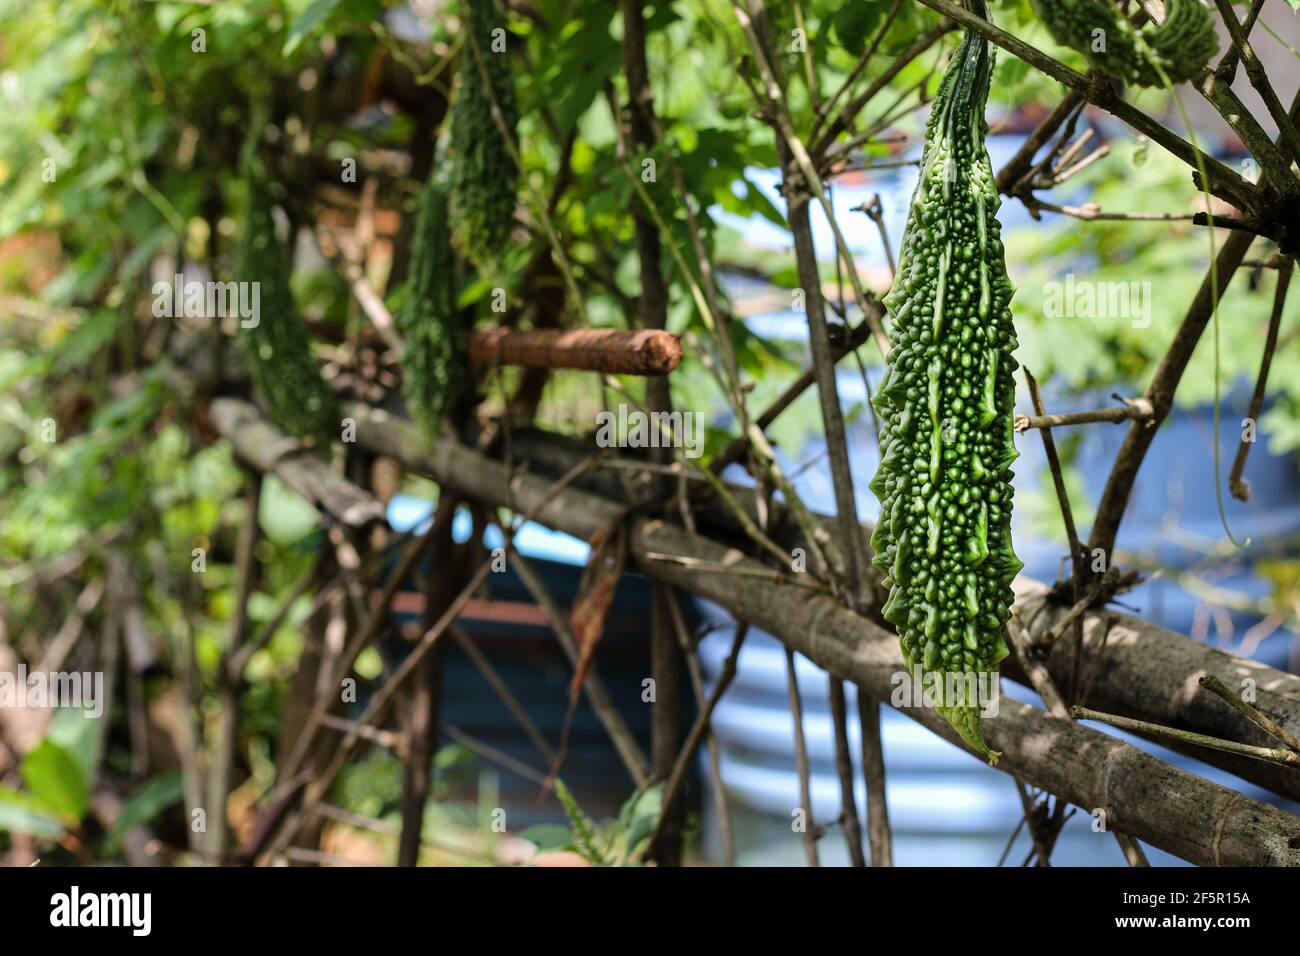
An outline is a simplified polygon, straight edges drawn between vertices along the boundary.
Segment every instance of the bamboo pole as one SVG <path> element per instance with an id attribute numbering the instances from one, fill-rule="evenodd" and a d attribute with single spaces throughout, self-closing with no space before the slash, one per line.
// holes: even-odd
<path id="1" fill-rule="evenodd" d="M 1088 686 L 1087 704 L 1107 711 L 1225 739 L 1264 744 L 1260 729 L 1211 695 L 1196 692 L 1199 678 L 1213 674 L 1230 686 L 1250 686 L 1260 708 L 1293 733 L 1300 733 L 1300 677 L 1221 651 L 1134 616 L 1100 609 L 1084 613 L 1084 647 L 1104 642 L 1104 655 Z M 429 450 L 410 421 L 355 402 L 346 410 L 358 423 L 358 441 L 364 446 L 391 456 L 411 467 L 441 475 L 480 465 L 466 463 L 469 452 L 456 444 L 440 443 Z M 1196 758 L 1285 797 L 1300 799 L 1300 776 L 1287 769 L 1229 754 L 1197 750 Z M 1068 610 L 1046 602 L 1047 585 L 1023 577 L 1016 580 L 1017 608 L 1033 641 L 1039 641 Z M 220 429 L 239 450 L 275 442 L 277 435 L 247 402 L 223 398 L 231 406 L 213 420 L 228 426 Z M 572 441 L 556 435 L 550 445 L 539 433 L 527 443 L 527 457 L 545 473 L 569 465 L 576 451 Z M 1069 647 L 1057 647 L 1044 662 L 1055 680 L 1068 680 Z M 607 498 L 588 495 L 598 508 L 593 516 L 607 524 L 625 510 Z M 471 488 L 475 498 L 507 501 L 504 472 L 492 489 Z M 317 504 L 327 511 L 347 505 L 352 495 L 339 488 Z M 300 467 L 328 471 L 328 466 L 309 454 L 292 460 Z M 1005 675 L 1023 684 L 1030 680 L 1013 661 L 1003 663 Z M 548 513 L 540 522 L 555 527 Z M 604 488 L 597 472 L 592 481 Z"/>
<path id="2" fill-rule="evenodd" d="M 1195 863 L 1211 865 L 1300 865 L 1300 818 L 1178 768 L 1109 735 L 1056 719 L 1043 711 L 1002 696 L 998 715 L 986 721 L 986 738 L 1004 753 L 997 768 L 1092 812 L 1104 811 L 1108 826 Z M 828 597 L 799 586 L 748 573 L 767 567 L 707 538 L 654 520 L 633 519 L 629 537 L 633 558 L 649 575 L 718 604 L 741 620 L 762 628 L 836 677 L 854 682 L 960 747 L 955 731 L 933 708 L 908 706 L 894 695 L 905 669 L 895 635 Z M 411 423 L 365 406 L 351 405 L 360 445 L 389 454 L 484 503 L 518 509 L 547 526 L 585 539 L 615 520 L 631 520 L 624 505 L 573 487 L 554 494 L 551 479 L 529 474 L 511 476 L 504 465 L 453 441 L 427 446 Z M 1284 724 L 1296 723 L 1285 706 L 1300 708 L 1300 694 L 1288 693 L 1300 678 L 1228 656 L 1144 622 L 1134 624 L 1166 652 L 1137 669 L 1130 660 L 1122 664 L 1130 681 L 1145 678 L 1150 690 L 1179 682 L 1210 652 L 1215 662 L 1248 668 L 1270 691 L 1271 713 Z M 1219 711 L 1218 722 L 1259 730 L 1232 709 L 1206 694 Z M 1109 661 L 1092 686 L 1099 688 L 1114 680 L 1115 666 Z M 1240 730 L 1221 735 L 1236 739 Z M 1117 688 L 1133 692 L 1122 681 Z"/>
<path id="3" fill-rule="evenodd" d="M 1109 826 L 1196 863 L 1214 865 L 1300 865 L 1300 818 L 1180 769 L 1108 735 L 1052 718 L 1047 712 L 1003 697 L 998 716 L 985 722 L 990 745 L 1004 752 L 998 768 L 1090 811 L 1103 810 Z M 898 676 L 907 673 L 894 635 L 831 599 L 801 587 L 737 573 L 766 567 L 722 545 L 657 520 L 635 520 L 630 537 L 632 552 L 640 567 L 652 576 L 721 605 L 740 619 L 764 629 L 832 674 L 854 682 L 892 704 Z M 511 479 L 503 464 L 446 440 L 430 447 L 413 439 L 412 426 L 386 414 L 353 406 L 361 444 L 389 453 L 486 503 L 533 511 L 541 524 L 584 538 L 626 514 L 623 505 L 572 487 L 545 500 L 549 480 L 532 474 Z M 933 708 L 903 706 L 900 711 L 961 747 L 960 737 Z M 1178 678 L 1167 669 L 1151 678 L 1162 684 Z M 1180 637 L 1189 654 L 1199 645 Z M 700 559 L 687 567 L 676 555 Z M 1228 718 L 1248 725 L 1227 707 Z M 1254 665 L 1260 675 L 1269 669 Z"/>
<path id="4" fill-rule="evenodd" d="M 272 471 L 292 489 L 343 524 L 352 528 L 362 528 L 385 520 L 384 508 L 372 495 L 338 475 L 323 459 L 286 436 L 267 421 L 250 402 L 223 397 L 212 400 L 210 407 L 211 420 L 216 430 L 230 441 L 238 458 L 250 467 L 262 472 Z"/>

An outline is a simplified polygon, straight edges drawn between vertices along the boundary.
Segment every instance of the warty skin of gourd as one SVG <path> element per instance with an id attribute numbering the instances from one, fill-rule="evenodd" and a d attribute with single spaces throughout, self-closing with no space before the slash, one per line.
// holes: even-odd
<path id="1" fill-rule="evenodd" d="M 310 349 L 310 341 L 290 288 L 291 265 L 288 251 L 276 236 L 270 185 L 261 169 L 251 168 L 247 177 L 249 198 L 235 273 L 241 280 L 258 284 L 262 312 L 258 324 L 240 330 L 240 343 L 248 360 L 254 385 L 275 424 L 289 434 L 313 442 L 317 451 L 324 455 L 339 427 L 340 417 L 335 400 Z"/>
<path id="2" fill-rule="evenodd" d="M 1199 0 L 1166 0 L 1164 20 L 1160 23 L 1148 22 L 1137 28 L 1122 17 L 1114 6 L 1102 0 L 1034 0 L 1034 8 L 1056 41 L 1083 54 L 1092 65 L 1111 75 L 1140 86 L 1163 87 L 1167 77 L 1170 83 L 1182 82 L 1200 74 L 1220 46 L 1212 17 Z"/>
<path id="3" fill-rule="evenodd" d="M 874 406 L 881 418 L 882 462 L 870 486 L 881 501 L 881 515 L 872 538 L 873 560 L 891 594 L 881 613 L 897 628 L 908 669 L 955 677 L 956 693 L 938 708 L 969 744 L 992 761 L 998 756 L 984 742 L 979 715 L 982 701 L 968 699 L 963 688 L 991 683 L 966 678 L 995 671 L 1008 652 L 1003 634 L 1013 596 L 1009 584 L 1021 567 L 1011 544 L 1014 380 L 1016 341 L 1010 306 L 1012 296 L 996 214 L 1000 203 L 984 141 L 987 130 L 983 114 L 992 55 L 985 42 L 969 33 L 951 62 L 928 121 L 919 180 L 905 229 L 897 276 L 885 302 L 892 348 Z"/>

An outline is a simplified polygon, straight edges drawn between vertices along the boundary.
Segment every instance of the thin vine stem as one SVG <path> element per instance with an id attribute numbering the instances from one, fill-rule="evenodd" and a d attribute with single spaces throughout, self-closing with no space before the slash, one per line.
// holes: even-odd
<path id="1" fill-rule="evenodd" d="M 1214 360 L 1213 464 L 1216 505 L 1220 522 L 1229 541 L 1237 548 L 1243 550 L 1249 547 L 1252 539 L 1248 536 L 1244 542 L 1238 541 L 1230 528 L 1226 514 L 1221 476 L 1221 354 L 1219 313 L 1219 282 L 1212 201 L 1208 188 L 1209 182 L 1204 156 L 1187 112 L 1171 81 L 1156 57 L 1152 56 L 1151 62 L 1171 96 L 1187 133 L 1201 181 L 1202 193 L 1206 207 L 1207 234 L 1210 248 L 1211 318 Z"/>

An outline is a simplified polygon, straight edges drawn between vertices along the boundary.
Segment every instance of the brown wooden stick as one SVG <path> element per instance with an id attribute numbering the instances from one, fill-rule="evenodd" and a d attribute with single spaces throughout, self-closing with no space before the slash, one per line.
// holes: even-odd
<path id="1" fill-rule="evenodd" d="M 635 738 L 620 713 L 615 707 L 598 674 L 592 671 L 583 683 L 583 691 L 589 703 L 620 756 L 635 785 L 639 788 L 644 786 L 649 775 L 647 762 Z M 580 652 L 569 626 L 568 614 L 559 606 L 541 578 L 528 561 L 516 551 L 507 539 L 510 564 L 533 599 L 546 615 L 557 641 L 572 665 L 576 666 Z"/>
<path id="2" fill-rule="evenodd" d="M 820 866 L 817 844 L 818 835 L 814 820 L 811 793 L 810 768 L 803 726 L 803 710 L 801 694 L 799 689 L 794 652 L 789 646 L 785 646 L 787 683 L 794 734 L 794 746 L 795 762 L 800 784 L 800 807 L 805 817 L 801 835 L 808 866 Z"/>
<path id="3" fill-rule="evenodd" d="M 723 852 L 724 865 L 736 866 L 736 856 L 734 830 L 729 802 L 722 778 L 720 748 L 710 723 L 705 739 L 710 776 L 710 788 L 714 800 Z M 669 602 L 674 632 L 682 651 L 699 713 L 705 710 L 708 700 L 704 678 L 696 648 L 696 643 L 688 629 L 679 602 Z"/>
<path id="4" fill-rule="evenodd" d="M 1253 422 L 1257 422 L 1263 406 L 1271 364 L 1278 341 L 1278 333 L 1293 269 L 1294 257 L 1286 256 L 1280 258 L 1277 265 L 1278 275 L 1270 321 L 1255 387 L 1251 400 L 1247 417 Z M 1242 441 L 1239 445 L 1228 481 L 1229 489 L 1234 497 L 1242 501 L 1249 501 L 1250 485 L 1242 478 L 1251 442 Z"/>
<path id="5" fill-rule="evenodd" d="M 229 645 L 218 670 L 219 715 L 217 723 L 218 733 L 213 746 L 208 782 L 208 801 L 211 826 L 208 832 L 207 848 L 210 859 L 219 862 L 227 851 L 226 844 L 230 830 L 227 815 L 227 806 L 238 748 L 240 720 L 241 675 L 230 673 L 227 667 L 231 655 L 238 653 L 247 638 L 250 626 L 249 601 L 256 584 L 257 575 L 258 511 L 263 482 L 263 472 L 251 470 L 245 496 L 246 507 L 245 524 L 239 529 L 236 547 L 235 610 Z"/>
<path id="6" fill-rule="evenodd" d="M 417 867 L 421 850 L 425 807 L 430 793 L 433 763 L 439 742 L 446 642 L 440 642 L 429 655 L 425 663 L 414 671 L 409 685 L 410 703 L 402 719 L 408 747 L 403 755 L 401 802 L 401 827 L 398 845 L 397 866 Z M 468 558 L 458 547 L 451 532 L 458 501 L 454 495 L 440 493 L 433 524 L 439 530 L 429 537 L 426 550 L 430 569 L 438 568 L 439 572 L 425 575 L 421 588 L 425 601 L 419 620 L 422 633 L 435 625 L 463 583 L 462 579 L 468 572 Z"/>
<path id="7" fill-rule="evenodd" d="M 862 844 L 862 831 L 855 798 L 853 767 L 849 747 L 847 725 L 847 705 L 843 679 L 832 675 L 828 682 L 828 692 L 835 743 L 835 764 L 841 792 L 841 810 L 839 820 L 847 846 L 851 864 L 855 867 L 864 867 L 866 862 Z"/>
<path id="8" fill-rule="evenodd" d="M 1076 706 L 1071 708 L 1071 715 L 1077 719 L 1099 721 L 1125 730 L 1174 739 L 1187 743 L 1289 766 L 1300 766 L 1300 755 L 1288 749 L 1261 747 L 1225 740 L 1148 722 L 1124 717 Z"/>
<path id="9" fill-rule="evenodd" d="M 1300 678 L 1226 653 L 1130 615 L 1083 607 L 1073 613 L 1084 615 L 1085 637 L 1091 649 L 1108 626 L 1104 663 L 1090 687 L 1086 703 L 1100 709 L 1194 729 L 1212 736 L 1265 743 L 1263 732 L 1197 688 L 1196 677 L 1213 672 L 1229 683 L 1253 676 L 1258 683 L 1258 705 L 1291 730 L 1300 734 Z M 473 491 L 477 498 L 492 501 L 513 500 L 503 465 L 447 440 L 430 447 L 410 421 L 358 403 L 347 403 L 344 412 L 357 420 L 358 445 L 396 458 L 413 468 Z M 588 446 L 538 431 L 533 434 L 520 460 L 529 460 L 531 478 L 520 479 L 519 489 L 562 473 L 581 459 Z M 1287 768 L 1198 748 L 1198 759 L 1220 767 L 1276 793 L 1300 800 L 1300 777 Z M 1046 600 L 1048 585 L 1022 577 L 1015 582 L 1021 614 L 1034 644 L 1042 644 L 1047 633 L 1060 634 L 1070 625 L 1062 619 L 1071 612 Z M 805 575 L 787 575 L 783 581 L 750 563 L 742 567 L 729 556 L 727 566 L 700 555 L 678 569 L 701 577 L 730 572 L 732 581 L 751 574 L 767 588 L 786 583 L 796 587 Z M 562 529 L 583 536 L 624 515 L 626 506 L 613 501 L 619 490 L 604 488 L 602 499 L 584 490 L 586 503 L 593 508 L 581 530 Z M 714 534 L 734 543 L 743 533 L 730 511 L 716 509 L 698 517 Z M 1045 661 L 1058 685 L 1069 680 L 1070 648 L 1063 647 Z M 801 537 L 790 535 L 779 539 L 788 547 L 803 543 Z M 655 559 L 664 565 L 675 559 L 666 551 Z M 1012 678 L 1026 685 L 1029 678 L 1011 673 Z M 543 523 L 560 516 L 546 513 Z"/>
<path id="10" fill-rule="evenodd" d="M 662 831 L 667 827 L 674 826 L 671 813 L 680 798 L 685 778 L 700 745 L 710 733 L 711 719 L 721 698 L 735 677 L 739 653 L 749 630 L 749 624 L 738 624 L 730 652 L 724 663 L 710 697 L 698 715 L 682 747 L 678 752 L 664 787 L 659 822 L 643 856 L 645 860 L 656 859 L 655 848 L 660 844 Z"/>
<path id="11" fill-rule="evenodd" d="M 1195 862 L 1223 865 L 1300 864 L 1300 850 L 1289 843 L 1300 835 L 1300 821 L 1285 812 L 1178 769 L 1099 732 L 1050 717 L 1039 710 L 1003 696 L 998 717 L 987 722 L 992 745 L 1004 752 L 999 767 L 1080 807 L 1120 809 L 1111 820 L 1131 835 Z M 637 563 L 655 576 L 724 606 L 743 620 L 757 622 L 787 645 L 844 679 L 864 684 L 884 699 L 893 692 L 893 675 L 904 668 L 895 636 L 825 597 L 807 596 L 766 580 L 757 586 L 725 572 L 689 569 L 649 557 L 649 553 L 694 556 L 715 565 L 727 559 L 727 546 L 652 520 L 633 524 L 632 547 Z M 469 490 L 494 507 L 506 503 L 549 526 L 584 538 L 625 513 L 625 506 L 573 487 L 557 492 L 546 478 L 526 473 L 514 479 L 504 466 L 453 442 L 422 443 L 415 427 L 380 412 L 349 404 L 346 410 L 358 418 L 357 438 L 362 447 L 403 450 L 402 459 L 450 486 Z M 1169 679 L 1179 667 L 1170 656 L 1158 669 L 1151 666 L 1151 641 L 1144 645 L 1142 675 L 1160 674 L 1150 689 L 1179 690 L 1181 682 Z M 901 711 L 951 741 L 960 741 L 954 730 L 933 708 L 911 707 Z M 1108 655 L 1124 649 L 1126 628 L 1141 628 L 1159 644 L 1160 630 L 1116 614 L 1119 621 L 1108 643 Z M 1186 646 L 1181 653 L 1212 654 L 1220 660 L 1211 672 L 1232 674 L 1232 657 L 1172 635 L 1166 638 Z M 1235 728 L 1251 724 L 1207 695 L 1198 694 Z M 1282 716 L 1288 702 L 1260 683 L 1261 704 L 1267 695 L 1269 712 Z M 1256 674 L 1270 674 L 1280 692 L 1293 678 L 1251 664 Z M 1197 709 L 1194 703 L 1181 705 L 1182 720 Z M 736 564 L 743 570 L 757 565 L 744 558 Z M 1158 805 L 1148 798 L 1151 792 L 1163 794 Z M 1100 676 L 1095 687 L 1106 687 L 1108 675 Z M 577 475 L 570 473 L 560 487 L 572 484 Z M 1277 771 L 1290 768 L 1250 761 Z"/>
<path id="12" fill-rule="evenodd" d="M 1074 413 L 1029 416 L 1017 415 L 1014 420 L 1014 426 L 1017 433 L 1022 433 L 1030 429 L 1046 429 L 1055 427 L 1100 422 L 1105 422 L 1117 424 L 1128 421 L 1140 421 L 1149 420 L 1153 415 L 1152 405 L 1145 397 L 1131 400 L 1128 404 Z"/>
<path id="13" fill-rule="evenodd" d="M 608 373 L 658 377 L 666 375 L 678 367 L 683 352 L 677 336 L 665 331 L 651 329 L 635 330 L 581 328 L 566 330 L 549 329 L 526 331 L 499 329 L 472 333 L 468 348 L 471 361 L 483 364 L 494 364 L 536 368 L 562 368 L 592 370 Z"/>
<path id="14" fill-rule="evenodd" d="M 1282 742 L 1290 749 L 1300 754 L 1300 739 L 1229 688 L 1217 677 L 1208 674 L 1200 677 L 1198 684 L 1214 693 L 1244 716 L 1269 734 Z"/>
<path id="15" fill-rule="evenodd" d="M 862 770 L 866 788 L 866 805 L 867 837 L 872 867 L 893 867 L 892 832 L 889 821 L 885 784 L 885 769 L 880 711 L 881 703 L 859 686 L 857 693 L 857 700 L 861 733 Z"/>
<path id="16" fill-rule="evenodd" d="M 218 432 L 229 441 L 237 457 L 250 467 L 260 472 L 274 471 L 283 482 L 318 508 L 349 528 L 360 529 L 385 520 L 385 509 L 372 495 L 347 481 L 333 470 L 328 463 L 305 448 L 298 440 L 287 436 L 263 417 L 255 406 L 246 401 L 230 397 L 213 399 L 209 407 L 210 420 Z"/>

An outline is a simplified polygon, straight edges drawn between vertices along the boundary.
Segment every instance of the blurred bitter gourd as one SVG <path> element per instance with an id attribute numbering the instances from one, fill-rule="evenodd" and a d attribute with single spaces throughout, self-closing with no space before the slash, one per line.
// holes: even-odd
<path id="1" fill-rule="evenodd" d="M 444 189 L 431 181 L 420 194 L 414 230 L 407 296 L 395 319 L 404 341 L 402 361 L 404 393 L 412 414 L 424 427 L 429 437 L 436 437 L 442 417 L 464 379 L 467 360 L 466 333 L 457 304 L 457 285 L 454 253 L 451 245 L 448 220 L 448 199 Z"/>
<path id="2" fill-rule="evenodd" d="M 943 77 L 928 120 L 919 181 L 911 203 L 896 279 L 884 302 L 891 317 L 888 365 L 873 403 L 882 420 L 880 465 L 871 485 L 883 508 L 872 538 L 873 561 L 891 592 L 882 615 L 897 627 L 908 669 L 920 673 L 939 710 L 967 742 L 994 762 L 981 733 L 979 687 L 987 691 L 1007 650 L 1003 635 L 1012 599 L 1010 583 L 1020 568 L 1011 539 L 1014 382 L 1016 339 L 1009 306 L 1012 295 L 996 213 L 1000 203 L 985 145 L 985 109 L 993 58 L 987 42 L 968 30 Z M 983 0 L 968 3 L 981 16 L 987 15 Z"/>
<path id="3" fill-rule="evenodd" d="M 259 284 L 259 313 L 257 325 L 238 330 L 256 391 L 260 395 L 274 423 L 287 432 L 315 444 L 319 450 L 327 449 L 341 422 L 337 405 L 310 350 L 308 334 L 295 305 L 290 285 L 291 263 L 288 250 L 277 239 L 273 214 L 273 200 L 268 183 L 259 171 L 248 174 L 248 208 L 238 254 L 237 279 Z"/>
<path id="4" fill-rule="evenodd" d="M 465 28 L 469 33 L 462 51 L 459 87 L 451 108 L 450 129 L 451 176 L 450 187 L 452 222 L 465 254 L 479 267 L 490 272 L 497 269 L 511 232 L 516 204 L 518 169 L 493 113 L 494 102 L 507 129 L 513 137 L 518 118 L 516 97 L 508 53 L 494 42 L 493 32 L 500 28 L 494 0 L 467 0 L 469 15 Z M 483 83 L 485 72 L 491 86 Z"/>
<path id="5" fill-rule="evenodd" d="M 1199 75 L 1218 48 L 1218 39 L 1211 16 L 1198 0 L 1165 0 L 1165 19 L 1160 23 L 1149 22 L 1139 28 L 1130 23 L 1114 5 L 1106 0 L 1034 0 L 1035 9 L 1056 41 L 1081 53 L 1095 66 L 1105 72 L 1140 86 L 1164 86 L 1160 71 L 1174 84 Z"/>

